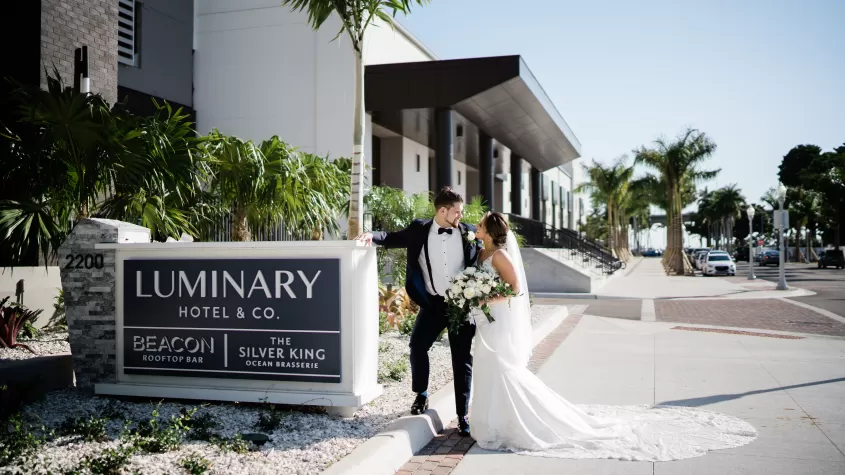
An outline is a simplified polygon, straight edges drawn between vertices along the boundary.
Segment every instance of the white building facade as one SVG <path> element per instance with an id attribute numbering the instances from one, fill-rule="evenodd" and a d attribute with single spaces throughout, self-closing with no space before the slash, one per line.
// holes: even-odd
<path id="1" fill-rule="evenodd" d="M 377 23 L 368 29 L 365 45 L 367 119 L 365 153 L 370 170 L 368 184 L 398 187 L 409 193 L 432 192 L 448 184 L 468 198 L 481 195 L 492 209 L 562 228 L 576 229 L 583 216 L 581 197 L 575 194 L 579 142 L 519 56 L 441 61 L 400 25 Z M 195 113 L 198 133 L 205 134 L 216 128 L 225 134 L 260 141 L 275 135 L 307 152 L 334 158 L 352 155 L 354 80 L 354 56 L 349 39 L 343 35 L 332 41 L 341 27 L 337 18 L 330 18 L 319 31 L 312 31 L 305 14 L 282 8 L 277 0 L 148 0 L 142 4 L 142 22 L 136 26 L 142 39 L 156 36 L 163 27 L 185 28 L 186 18 L 178 27 L 155 15 L 177 3 L 184 18 L 190 10 L 193 89 L 189 106 Z M 138 71 L 157 63 L 157 58 L 171 53 L 139 45 L 137 65 L 121 64 L 118 79 L 132 79 L 131 90 L 173 101 L 166 89 L 145 90 Z M 161 80 L 160 75 L 147 79 L 150 84 Z"/>

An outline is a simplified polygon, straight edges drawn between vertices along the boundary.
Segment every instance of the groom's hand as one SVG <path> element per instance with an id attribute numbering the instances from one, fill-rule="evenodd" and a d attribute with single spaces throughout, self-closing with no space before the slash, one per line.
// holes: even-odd
<path id="1" fill-rule="evenodd" d="M 365 232 L 357 237 L 356 240 L 361 241 L 367 244 L 368 246 L 372 244 L 373 235 L 369 232 Z"/>

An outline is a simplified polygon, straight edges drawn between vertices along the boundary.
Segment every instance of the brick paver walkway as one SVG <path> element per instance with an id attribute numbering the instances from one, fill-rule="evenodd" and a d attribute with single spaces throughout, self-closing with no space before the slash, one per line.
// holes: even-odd
<path id="1" fill-rule="evenodd" d="M 438 435 L 397 471 L 395 475 L 449 475 L 469 450 L 475 442 L 471 437 L 461 437 L 457 431 L 457 421 L 452 421 L 448 428 Z M 535 347 L 528 367 L 534 374 L 538 370 L 575 328 L 581 319 L 581 315 L 570 315 L 564 321 Z"/>
<path id="2" fill-rule="evenodd" d="M 803 308 L 775 299 L 752 299 L 748 300 L 655 300 L 656 321 L 759 329 L 836 336 L 845 336 L 845 324 L 839 322 L 808 309 Z"/>

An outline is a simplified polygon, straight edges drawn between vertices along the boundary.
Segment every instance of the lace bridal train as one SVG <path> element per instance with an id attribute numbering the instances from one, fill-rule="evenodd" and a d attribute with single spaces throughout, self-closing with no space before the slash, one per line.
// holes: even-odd
<path id="1" fill-rule="evenodd" d="M 686 407 L 577 405 L 570 403 L 547 386 L 527 368 L 531 347 L 530 308 L 526 298 L 520 297 L 490 306 L 496 322 L 489 323 L 485 317 L 477 318 L 473 379 L 473 398 L 470 419 L 472 434 L 481 448 L 492 450 L 505 450 L 527 455 L 576 459 L 599 458 L 648 461 L 668 461 L 704 455 L 707 451 L 742 446 L 754 440 L 757 434 L 753 426 L 735 417 Z M 513 237 L 509 234 L 508 251 L 515 265 L 522 289 L 526 289 L 521 257 Z M 486 271 L 496 272 L 489 257 L 480 267 Z"/>

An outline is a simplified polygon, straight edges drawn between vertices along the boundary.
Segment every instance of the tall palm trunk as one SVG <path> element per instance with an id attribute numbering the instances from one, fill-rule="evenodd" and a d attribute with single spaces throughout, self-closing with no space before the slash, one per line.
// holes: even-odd
<path id="1" fill-rule="evenodd" d="M 362 233 L 363 211 L 365 161 L 364 150 L 365 122 L 364 89 L 365 67 L 361 51 L 355 50 L 355 82 L 353 152 L 351 176 L 350 201 L 347 239 L 354 239 Z"/>
<path id="2" fill-rule="evenodd" d="M 677 275 L 684 275 L 686 272 L 686 264 L 683 258 L 682 245 L 683 247 L 683 233 L 682 212 L 680 204 L 680 194 L 679 190 L 673 190 L 673 197 L 672 204 L 675 210 L 674 215 L 673 227 L 674 235 L 672 255 L 670 257 L 670 271 Z"/>
<path id="3" fill-rule="evenodd" d="M 621 219 L 622 225 L 622 235 L 621 242 L 626 262 L 631 260 L 629 239 L 628 220 L 627 215 L 623 215 L 623 219 Z"/>
<path id="4" fill-rule="evenodd" d="M 796 227 L 795 247 L 796 253 L 795 261 L 801 263 L 799 262 L 803 262 L 800 245 L 801 239 L 801 233 L 802 227 L 799 223 Z"/>
<path id="5" fill-rule="evenodd" d="M 666 211 L 666 217 L 667 221 L 666 226 L 666 247 L 663 256 L 662 262 L 668 273 L 668 267 L 673 247 L 673 240 L 674 234 L 672 228 L 674 220 L 672 216 L 673 212 L 670 206 Z"/>
<path id="6" fill-rule="evenodd" d="M 618 255 L 616 251 L 615 230 L 614 222 L 613 201 L 609 200 L 607 205 L 608 233 L 607 246 L 613 256 L 618 258 Z"/>
<path id="7" fill-rule="evenodd" d="M 233 221 L 232 232 L 232 240 L 236 242 L 246 242 L 251 241 L 251 234 L 249 229 L 246 211 L 246 207 L 242 205 L 238 205 L 236 208 Z"/>

